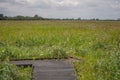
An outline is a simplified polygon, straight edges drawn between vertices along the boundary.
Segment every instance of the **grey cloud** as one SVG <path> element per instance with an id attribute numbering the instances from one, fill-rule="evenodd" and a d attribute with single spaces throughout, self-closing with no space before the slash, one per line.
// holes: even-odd
<path id="1" fill-rule="evenodd" d="M 14 3 L 16 1 L 14 0 L 0 0 L 0 4 L 1 2 L 4 3 Z"/>
<path id="2" fill-rule="evenodd" d="M 71 17 L 78 18 L 76 17 L 89 18 L 95 18 L 93 17 L 102 18 L 116 18 L 120 17 L 119 12 L 120 14 L 120 0 L 0 0 L 0 12 L 1 12 L 8 15 L 16 15 L 20 14 L 23 15 L 27 15 L 31 16 L 32 15 L 37 14 L 44 17 L 57 17 L 61 18 L 66 17 Z"/>
<path id="3" fill-rule="evenodd" d="M 52 7 L 51 5 L 43 1 L 39 1 L 41 2 L 36 2 L 36 4 L 28 4 L 28 6 L 26 7 L 31 8 L 35 8 L 44 9 L 48 9 Z"/>
<path id="4" fill-rule="evenodd" d="M 8 9 L 3 7 L 0 7 L 0 12 L 8 12 Z"/>
<path id="5" fill-rule="evenodd" d="M 10 0 L 0 0 L 0 2 L 8 2 Z"/>

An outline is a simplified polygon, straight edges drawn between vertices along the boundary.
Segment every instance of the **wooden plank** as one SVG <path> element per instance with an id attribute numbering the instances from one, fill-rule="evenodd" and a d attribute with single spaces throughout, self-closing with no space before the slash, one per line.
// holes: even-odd
<path id="1" fill-rule="evenodd" d="M 23 61 L 13 61 L 11 62 L 17 65 L 32 65 L 33 69 L 34 67 L 33 72 L 33 80 L 77 80 L 75 73 L 74 67 L 73 66 L 69 61 L 59 60 L 36 60 L 34 61 L 30 60 L 27 60 Z"/>

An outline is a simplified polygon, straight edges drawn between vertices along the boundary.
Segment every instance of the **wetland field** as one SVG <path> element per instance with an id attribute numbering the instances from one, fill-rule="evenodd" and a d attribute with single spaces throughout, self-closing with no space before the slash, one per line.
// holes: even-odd
<path id="1" fill-rule="evenodd" d="M 20 60 L 25 59 L 33 59 L 31 60 L 40 59 L 55 59 L 76 58 L 80 60 L 75 62 L 73 62 L 73 64 L 75 68 L 78 80 L 120 80 L 120 21 L 85 21 L 55 20 L 41 20 L 21 21 L 9 21 L 5 20 L 7 21 L 0 21 L 0 79 L 5 80 L 18 80 L 14 77 L 20 75 L 10 75 L 12 71 L 14 73 L 12 66 L 15 67 L 14 65 L 9 64 L 9 60 L 13 60 L 20 59 Z M 26 69 L 20 68 L 16 68 L 21 75 L 25 76 L 30 76 L 26 78 L 25 79 L 21 78 L 19 79 L 24 80 L 30 80 L 28 78 L 31 76 L 27 75 L 30 70 L 30 68 L 24 68 Z M 4 76 L 7 76 L 6 79 L 1 78 Z M 3 70 L 6 69 L 5 71 Z"/>

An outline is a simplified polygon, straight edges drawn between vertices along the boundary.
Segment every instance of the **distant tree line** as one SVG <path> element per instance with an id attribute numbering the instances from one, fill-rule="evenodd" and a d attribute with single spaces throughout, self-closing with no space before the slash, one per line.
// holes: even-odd
<path id="1" fill-rule="evenodd" d="M 0 20 L 42 20 L 46 19 L 40 16 L 36 15 L 32 16 L 34 17 L 26 16 L 22 16 L 20 15 L 12 17 L 5 16 L 2 14 L 0 14 Z"/>
<path id="2" fill-rule="evenodd" d="M 32 17 L 30 16 L 26 16 L 18 15 L 13 17 L 5 16 L 3 15 L 5 14 L 0 14 L 0 20 L 89 20 L 93 21 L 97 21 L 101 20 L 97 18 L 89 19 L 81 19 L 80 17 L 76 19 L 72 18 L 62 18 L 64 19 L 56 18 L 44 18 L 42 17 L 37 15 L 37 14 Z M 106 19 L 104 20 L 111 21 L 115 21 L 112 19 Z M 117 21 L 120 21 L 120 18 L 118 18 Z"/>

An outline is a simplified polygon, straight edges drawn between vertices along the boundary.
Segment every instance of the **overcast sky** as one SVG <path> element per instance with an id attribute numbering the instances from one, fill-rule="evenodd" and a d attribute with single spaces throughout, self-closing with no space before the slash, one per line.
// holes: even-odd
<path id="1" fill-rule="evenodd" d="M 77 17 L 86 18 L 92 18 L 109 19 L 115 19 L 120 18 L 120 0 L 0 0 L 0 13 L 3 13 L 4 15 L 11 16 L 21 15 L 28 16 L 35 16 L 33 15 L 38 14 L 39 16 L 51 18 L 79 18 Z"/>

